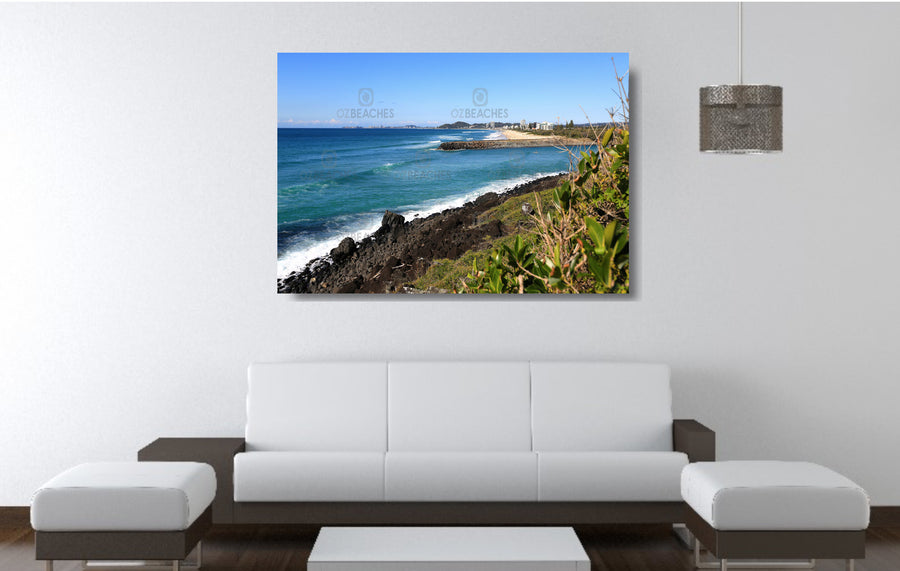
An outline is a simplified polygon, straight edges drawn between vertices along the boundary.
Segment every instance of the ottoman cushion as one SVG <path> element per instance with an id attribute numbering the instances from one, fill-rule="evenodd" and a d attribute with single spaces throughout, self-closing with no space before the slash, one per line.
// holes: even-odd
<path id="1" fill-rule="evenodd" d="M 681 483 L 682 497 L 692 509 L 716 530 L 862 530 L 869 526 L 869 499 L 864 490 L 847 478 L 821 465 L 803 462 L 755 461 L 730 461 L 726 462 L 702 462 L 689 465 L 682 470 Z"/>
<path id="2" fill-rule="evenodd" d="M 207 464 L 191 462 L 103 462 L 79 465 L 60 474 L 43 485 L 32 497 L 31 514 L 32 527 L 38 531 L 179 531 L 187 529 L 211 504 L 217 488 L 214 469 Z"/>

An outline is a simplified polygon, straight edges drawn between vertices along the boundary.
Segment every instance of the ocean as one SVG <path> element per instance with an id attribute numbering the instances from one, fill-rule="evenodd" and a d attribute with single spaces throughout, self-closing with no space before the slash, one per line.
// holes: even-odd
<path id="1" fill-rule="evenodd" d="M 359 240 L 377 231 L 386 210 L 397 212 L 409 220 L 459 206 L 488 192 L 501 192 L 522 183 L 569 169 L 569 155 L 553 147 L 449 151 L 437 150 L 443 141 L 502 139 L 500 131 L 483 130 L 383 129 L 312 129 L 278 128 L 278 276 L 283 277 L 306 266 L 311 260 L 326 255 L 347 235 Z"/>

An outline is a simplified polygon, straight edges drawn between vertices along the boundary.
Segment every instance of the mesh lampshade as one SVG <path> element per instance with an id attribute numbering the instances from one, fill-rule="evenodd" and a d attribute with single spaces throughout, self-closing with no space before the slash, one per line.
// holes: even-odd
<path id="1" fill-rule="evenodd" d="M 781 86 L 736 84 L 700 87 L 700 150 L 707 152 L 730 153 L 765 153 L 782 151 L 782 90 Z"/>

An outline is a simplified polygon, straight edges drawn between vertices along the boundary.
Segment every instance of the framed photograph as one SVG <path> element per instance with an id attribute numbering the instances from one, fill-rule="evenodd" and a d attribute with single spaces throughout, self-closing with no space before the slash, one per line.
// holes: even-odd
<path id="1" fill-rule="evenodd" d="M 562 293 L 625 294 L 629 292 L 629 160 L 628 53 L 282 53 L 278 55 L 277 192 L 277 289 L 279 293 L 469 294 L 474 293 L 544 294 Z"/>

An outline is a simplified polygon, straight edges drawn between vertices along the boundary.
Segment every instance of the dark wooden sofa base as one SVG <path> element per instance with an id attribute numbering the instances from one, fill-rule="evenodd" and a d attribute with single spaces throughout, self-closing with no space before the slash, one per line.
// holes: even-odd
<path id="1" fill-rule="evenodd" d="M 541 525 L 679 523 L 684 521 L 686 504 L 680 502 L 234 502 L 234 524 L 372 525 Z"/>
<path id="2" fill-rule="evenodd" d="M 736 530 L 730 531 L 716 530 L 690 507 L 686 506 L 686 526 L 702 545 L 718 559 L 860 559 L 865 557 L 865 530 L 841 531 L 814 531 L 810 530 L 786 531 L 775 530 L 767 531 L 752 531 Z"/>
<path id="3" fill-rule="evenodd" d="M 679 523 L 684 522 L 686 505 L 682 501 L 670 502 L 233 502 L 233 476 L 234 455 L 246 450 L 244 438 L 160 438 L 139 451 L 138 461 L 198 461 L 210 464 L 216 472 L 218 486 L 213 506 L 213 521 L 217 524 L 379 525 L 541 525 Z M 675 419 L 672 428 L 672 450 L 687 454 L 690 462 L 715 461 L 715 432 L 693 419 Z"/>
<path id="4" fill-rule="evenodd" d="M 35 531 L 35 551 L 37 560 L 140 560 L 144 559 L 161 560 L 184 560 L 212 526 L 212 507 L 205 510 L 187 529 L 180 531 L 85 531 L 61 532 Z"/>

